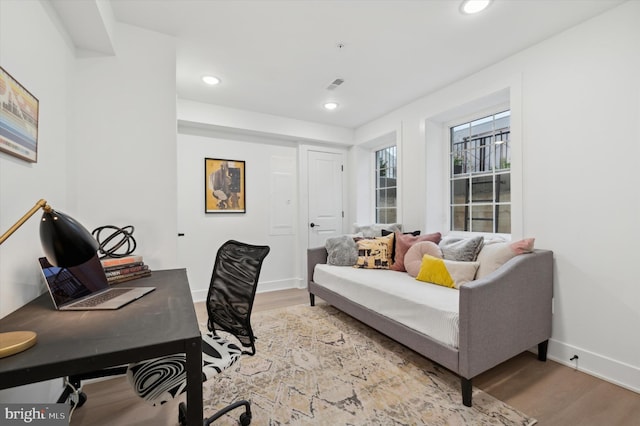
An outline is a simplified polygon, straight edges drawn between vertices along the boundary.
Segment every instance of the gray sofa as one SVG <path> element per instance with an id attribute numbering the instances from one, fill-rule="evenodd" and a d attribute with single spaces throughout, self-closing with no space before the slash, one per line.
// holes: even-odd
<path id="1" fill-rule="evenodd" d="M 466 406 L 472 406 L 472 378 L 517 355 L 538 345 L 538 360 L 546 361 L 548 340 L 551 335 L 553 283 L 553 255 L 551 251 L 537 249 L 530 253 L 514 257 L 491 274 L 461 286 L 459 292 L 459 343 L 456 349 L 371 310 L 324 287 L 313 280 L 315 264 L 327 262 L 327 250 L 323 247 L 308 249 L 308 288 L 311 306 L 315 306 L 315 295 L 328 303 L 435 362 L 456 373 L 461 379 L 462 402 Z"/>

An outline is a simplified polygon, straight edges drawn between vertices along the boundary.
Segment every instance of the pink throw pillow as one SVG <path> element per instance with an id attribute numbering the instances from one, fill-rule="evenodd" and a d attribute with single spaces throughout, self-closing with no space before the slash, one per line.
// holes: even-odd
<path id="1" fill-rule="evenodd" d="M 441 233 L 439 232 L 423 235 L 419 235 L 415 236 L 410 234 L 404 234 L 396 232 L 395 239 L 396 237 L 395 246 L 395 260 L 389 269 L 402 272 L 406 271 L 404 259 L 407 252 L 413 245 L 419 242 L 428 241 L 438 244 L 441 239 Z"/>
<path id="2" fill-rule="evenodd" d="M 528 238 L 522 240 L 511 243 L 510 246 L 511 250 L 517 255 L 528 253 L 532 252 L 534 248 L 534 244 L 535 238 Z"/>
<path id="3" fill-rule="evenodd" d="M 442 259 L 442 253 L 440 247 L 435 243 L 431 241 L 423 241 L 414 244 L 407 252 L 404 258 L 404 262 L 407 273 L 411 276 L 415 278 L 418 274 L 421 268 L 424 255 L 427 254 L 434 257 Z"/>

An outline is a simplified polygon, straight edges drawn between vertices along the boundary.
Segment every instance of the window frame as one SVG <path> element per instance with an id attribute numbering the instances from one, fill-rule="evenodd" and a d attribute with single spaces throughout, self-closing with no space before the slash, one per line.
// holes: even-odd
<path id="1" fill-rule="evenodd" d="M 444 155 L 447 166 L 444 168 L 445 172 L 446 215 L 446 227 L 448 235 L 459 236 L 495 236 L 510 240 L 514 232 L 514 202 L 518 202 L 514 198 L 514 184 L 513 180 L 514 174 L 513 162 L 514 158 L 514 114 L 508 102 L 482 109 L 469 114 L 463 115 L 443 123 L 443 140 L 445 144 Z M 492 205 L 494 228 L 496 232 L 456 230 L 452 230 L 453 220 L 452 209 L 454 205 L 453 200 L 453 189 L 452 185 L 454 181 L 453 164 L 452 140 L 451 129 L 455 127 L 500 114 L 508 111 L 510 112 L 509 135 L 510 164 L 507 173 L 493 170 L 489 173 L 485 174 L 463 173 L 470 179 L 490 176 L 494 178 L 502 174 L 508 174 L 510 178 L 509 202 L 496 202 L 494 192 L 491 203 L 480 203 L 477 205 Z M 501 205 L 509 205 L 510 211 L 510 233 L 497 232 L 495 228 L 495 209 Z M 471 195 L 469 199 L 465 204 L 471 204 Z M 495 181 L 493 187 L 495 191 Z"/>
<path id="2" fill-rule="evenodd" d="M 371 148 L 372 174 L 372 205 L 373 219 L 374 223 L 400 223 L 400 198 L 399 183 L 400 179 L 399 166 L 400 163 L 399 156 L 400 149 L 396 141 L 395 141 L 382 144 Z M 387 167 L 387 171 L 395 168 L 395 187 L 389 186 L 385 187 L 386 189 L 395 188 L 396 197 L 395 210 L 396 220 L 392 222 L 387 221 L 379 222 L 378 213 L 381 209 L 378 205 L 378 184 L 380 177 L 378 173 L 380 169 L 377 162 L 378 152 L 389 149 L 394 147 L 395 151 L 395 167 Z"/>

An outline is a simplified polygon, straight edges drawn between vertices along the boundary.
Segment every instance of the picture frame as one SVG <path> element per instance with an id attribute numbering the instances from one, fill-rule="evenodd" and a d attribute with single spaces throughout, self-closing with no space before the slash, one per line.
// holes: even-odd
<path id="1" fill-rule="evenodd" d="M 0 67 L 0 151 L 4 152 L 28 162 L 33 163 L 37 162 L 39 100 L 7 72 L 4 68 Z"/>
<path id="2" fill-rule="evenodd" d="M 237 160 L 210 158 L 205 158 L 205 182 L 204 186 L 205 200 L 205 213 L 246 213 L 246 194 L 245 189 L 246 173 L 245 161 Z"/>

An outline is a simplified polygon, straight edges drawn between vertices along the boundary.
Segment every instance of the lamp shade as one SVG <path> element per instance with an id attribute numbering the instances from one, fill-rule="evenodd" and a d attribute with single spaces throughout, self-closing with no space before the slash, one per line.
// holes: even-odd
<path id="1" fill-rule="evenodd" d="M 74 219 L 60 212 L 50 209 L 43 213 L 40 228 L 40 236 L 41 242 L 46 258 L 52 265 L 62 267 L 69 267 L 79 265 L 91 259 L 96 253 L 98 248 L 98 244 L 89 231 Z"/>

